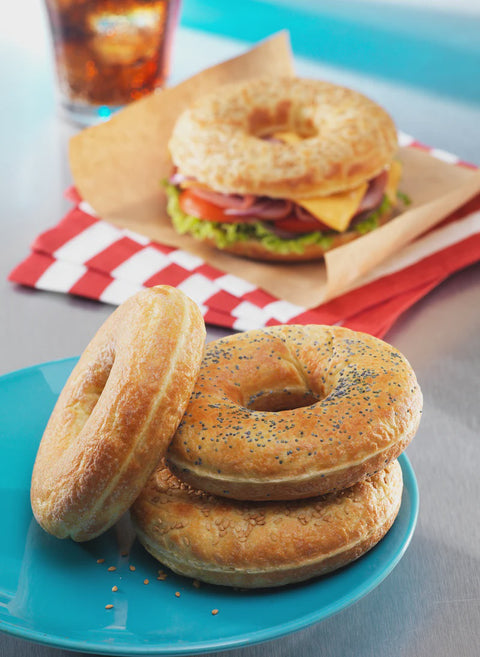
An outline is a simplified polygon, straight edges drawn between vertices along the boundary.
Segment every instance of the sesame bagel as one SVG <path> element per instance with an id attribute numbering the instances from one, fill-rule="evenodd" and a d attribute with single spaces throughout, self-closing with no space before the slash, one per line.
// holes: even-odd
<path id="1" fill-rule="evenodd" d="M 219 192 L 294 199 L 335 193 L 350 189 L 377 175 L 390 163 L 397 148 L 397 135 L 394 123 L 388 113 L 375 103 L 358 92 L 323 81 L 289 77 L 251 79 L 219 87 L 217 91 L 202 97 L 183 113 L 176 122 L 169 144 L 172 161 L 180 171 Z M 303 138 L 297 143 L 281 144 L 261 138 L 277 132 L 292 132 Z"/>
<path id="2" fill-rule="evenodd" d="M 203 318 L 197 306 L 183 292 L 167 286 L 157 286 L 134 295 L 112 313 L 87 347 L 67 380 L 52 413 L 38 449 L 31 482 L 31 504 L 36 519 L 46 531 L 60 538 L 69 537 L 80 542 L 95 537 L 112 525 L 129 507 L 164 454 L 181 418 L 193 388 L 203 354 L 205 331 Z"/>
<path id="3" fill-rule="evenodd" d="M 349 486 L 384 467 L 401 453 L 413 437 L 419 424 L 422 406 L 422 395 L 413 370 L 405 358 L 393 347 L 374 337 L 339 327 L 284 325 L 237 334 L 209 343 L 189 405 L 167 451 L 168 466 L 178 477 L 192 486 L 222 496 L 243 500 L 282 500 L 304 498 L 329 492 Z"/>
<path id="4" fill-rule="evenodd" d="M 355 560 L 375 545 L 390 529 L 400 508 L 402 492 L 402 470 L 395 460 L 383 470 L 345 490 L 308 500 L 281 502 L 241 502 L 213 496 L 182 483 L 164 466 L 158 467 L 132 507 L 131 515 L 139 540 L 154 557 L 177 573 L 214 584 L 252 588 L 279 586 L 304 580 L 333 571 Z"/>

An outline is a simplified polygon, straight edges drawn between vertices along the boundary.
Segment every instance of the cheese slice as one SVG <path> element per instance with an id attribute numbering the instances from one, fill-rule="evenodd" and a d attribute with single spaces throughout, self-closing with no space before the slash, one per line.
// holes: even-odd
<path id="1" fill-rule="evenodd" d="M 339 232 L 344 232 L 357 212 L 364 195 L 369 187 L 366 181 L 357 187 L 347 191 L 326 196 L 312 197 L 304 199 L 294 199 L 297 203 L 308 211 L 319 221 Z M 402 167 L 399 161 L 392 161 L 388 171 L 388 178 L 385 190 L 387 197 L 391 203 L 396 203 L 397 189 L 402 171 Z M 298 134 L 290 132 L 276 132 L 272 136 L 289 144 L 299 143 L 302 139 Z"/>
<path id="2" fill-rule="evenodd" d="M 353 217 L 357 211 L 368 186 L 368 183 L 364 183 L 359 186 L 345 192 L 333 194 L 329 196 L 317 197 L 302 199 L 295 199 L 295 202 L 310 212 L 315 218 L 338 232 L 344 232 L 348 227 Z"/>
<path id="3" fill-rule="evenodd" d="M 385 194 L 390 202 L 394 205 L 397 201 L 397 192 L 402 173 L 402 164 L 397 160 L 393 160 L 390 165 L 388 172 L 388 177 L 385 190 Z"/>
<path id="4" fill-rule="evenodd" d="M 343 232 L 347 229 L 359 206 L 368 187 L 368 183 L 364 183 L 359 186 L 346 192 L 334 194 L 329 196 L 308 198 L 309 199 L 294 199 L 297 203 L 309 211 L 318 220 L 339 232 Z M 397 191 L 402 173 L 402 165 L 398 160 L 393 160 L 388 169 L 388 177 L 384 193 L 392 204 L 397 204 Z"/>
<path id="5" fill-rule="evenodd" d="M 302 137 L 296 133 L 288 132 L 276 132 L 272 134 L 272 137 L 288 144 L 296 144 L 302 141 Z"/>

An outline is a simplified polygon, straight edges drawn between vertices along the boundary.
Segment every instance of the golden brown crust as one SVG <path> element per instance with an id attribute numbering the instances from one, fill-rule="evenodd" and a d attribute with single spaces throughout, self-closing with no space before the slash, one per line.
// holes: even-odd
<path id="1" fill-rule="evenodd" d="M 186 295 L 172 287 L 159 286 L 138 293 L 126 301 L 107 319 L 88 346 L 68 379 L 53 411 L 38 449 L 31 482 L 31 502 L 35 517 L 45 530 L 60 538 L 69 536 L 78 541 L 88 540 L 110 527 L 131 504 L 165 452 L 168 444 L 179 423 L 194 385 L 203 353 L 205 334 L 204 321 L 199 309 Z"/>
<path id="2" fill-rule="evenodd" d="M 251 588 L 278 586 L 300 581 L 335 570 L 358 558 L 377 543 L 391 527 L 400 507 L 402 491 L 402 473 L 398 462 L 394 461 L 378 473 L 347 489 L 337 493 L 301 501 L 257 503 L 227 500 L 196 490 L 181 482 L 163 466 L 158 467 L 132 507 L 132 518 L 140 541 L 152 555 L 178 573 L 214 584 Z"/>
<path id="3" fill-rule="evenodd" d="M 411 366 L 397 350 L 379 339 L 343 328 L 311 325 L 307 326 L 279 326 L 237 334 L 209 343 L 190 402 L 167 452 L 167 464 L 177 476 L 194 487 L 235 499 L 262 500 L 298 499 L 325 493 L 351 485 L 384 466 L 400 454 L 416 433 L 422 409 L 422 395 Z"/>
<path id="4" fill-rule="evenodd" d="M 173 161 L 183 174 L 191 176 L 218 192 L 262 195 L 277 198 L 297 198 L 330 194 L 352 188 L 380 173 L 391 161 L 398 146 L 396 129 L 390 116 L 378 105 L 358 92 L 323 81 L 295 78 L 254 78 L 222 87 L 215 92 L 201 98 L 182 114 L 175 125 L 169 146 Z M 304 139 L 296 144 L 276 143 L 259 138 L 277 131 L 294 131 Z"/>

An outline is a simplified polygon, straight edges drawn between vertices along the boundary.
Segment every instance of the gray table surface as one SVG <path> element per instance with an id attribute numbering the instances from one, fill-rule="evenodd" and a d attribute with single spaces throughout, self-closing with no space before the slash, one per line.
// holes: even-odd
<path id="1" fill-rule="evenodd" d="M 368 657 L 381 654 L 385 657 L 477 657 L 480 653 L 480 515 L 479 511 L 480 411 L 478 402 L 480 354 L 480 263 L 452 276 L 402 317 L 386 338 L 408 357 L 416 371 L 424 393 L 425 411 L 419 432 L 407 451 L 419 481 L 421 508 L 417 529 L 408 551 L 393 573 L 372 593 L 338 615 L 281 640 L 227 653 L 235 657 L 284 657 L 289 656 Z M 58 116 L 53 93 L 54 83 L 43 17 L 32 7 L 33 16 L 39 19 L 29 35 L 30 48 L 18 34 L 2 30 L 0 41 L 0 89 L 9 91 L 0 100 L 1 136 L 0 163 L 1 234 L 0 249 L 0 373 L 48 360 L 79 354 L 113 308 L 86 300 L 20 288 L 5 281 L 8 271 L 25 256 L 35 235 L 58 221 L 68 206 L 62 194 L 71 181 L 66 154 L 68 138 L 77 130 Z M 479 109 L 384 82 L 302 61 L 298 65 L 299 73 L 321 75 L 354 85 L 382 102 L 390 109 L 401 128 L 425 142 L 456 153 L 480 165 Z M 177 78 L 241 51 L 241 44 L 182 30 L 178 36 L 174 68 Z M 0 657 L 64 657 L 74 654 L 0 634 Z M 209 327 L 209 339 L 225 334 L 223 330 Z"/>

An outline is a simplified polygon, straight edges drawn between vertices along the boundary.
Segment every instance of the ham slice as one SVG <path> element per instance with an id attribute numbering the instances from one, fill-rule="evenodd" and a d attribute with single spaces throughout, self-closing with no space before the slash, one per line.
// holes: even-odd
<path id="1" fill-rule="evenodd" d="M 281 200 L 266 198 L 262 198 L 262 199 L 245 209 L 229 209 L 225 210 L 225 215 L 242 217 L 253 216 L 259 219 L 268 220 L 276 220 L 284 218 L 288 216 L 292 213 L 293 205 L 291 201 L 281 199 Z"/>
<path id="2" fill-rule="evenodd" d="M 381 203 L 385 190 L 388 179 L 388 173 L 386 169 L 370 181 L 367 189 L 358 209 L 357 214 L 374 209 Z"/>
<path id="3" fill-rule="evenodd" d="M 217 206 L 228 210 L 232 209 L 245 210 L 253 205 L 257 198 L 253 195 L 247 195 L 225 194 L 197 187 L 190 188 L 190 193 L 199 198 L 209 202 Z"/>
<path id="4" fill-rule="evenodd" d="M 192 195 L 209 202 L 223 209 L 227 215 L 234 217 L 263 219 L 264 220 L 277 220 L 285 217 L 292 213 L 293 207 L 293 202 L 282 199 L 274 199 L 263 197 L 257 197 L 253 195 L 244 195 L 224 194 L 215 192 L 201 188 L 193 187 L 189 190 Z"/>

